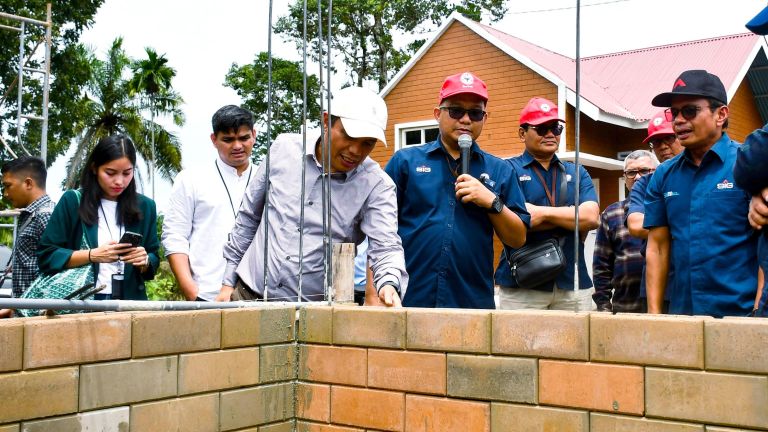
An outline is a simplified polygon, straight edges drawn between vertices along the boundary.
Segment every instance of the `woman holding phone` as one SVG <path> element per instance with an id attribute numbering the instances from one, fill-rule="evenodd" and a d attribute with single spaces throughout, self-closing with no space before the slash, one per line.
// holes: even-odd
<path id="1" fill-rule="evenodd" d="M 40 240 L 38 255 L 40 271 L 48 274 L 71 268 L 87 265 L 92 265 L 96 287 L 105 286 L 96 294 L 95 299 L 112 299 L 147 300 L 143 281 L 152 279 L 159 264 L 158 252 L 159 244 L 156 229 L 156 209 L 154 201 L 136 192 L 134 173 L 136 158 L 136 150 L 131 140 L 126 135 L 113 135 L 101 139 L 91 152 L 82 173 L 80 189 L 65 192 L 53 211 L 49 223 Z M 83 230 L 90 249 L 80 249 Z"/>

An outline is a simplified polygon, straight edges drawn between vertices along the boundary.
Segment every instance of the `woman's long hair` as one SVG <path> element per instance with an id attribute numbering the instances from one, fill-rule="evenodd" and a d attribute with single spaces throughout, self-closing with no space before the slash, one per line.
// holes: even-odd
<path id="1" fill-rule="evenodd" d="M 81 178 L 82 197 L 79 209 L 79 214 L 82 221 L 89 225 L 96 225 L 98 221 L 98 211 L 104 194 L 98 182 L 97 173 L 100 166 L 126 156 L 135 168 L 136 164 L 136 151 L 132 140 L 125 135 L 119 134 L 101 138 L 90 154 L 83 170 Z M 141 220 L 142 215 L 138 207 L 138 201 L 134 177 L 117 199 L 116 215 L 118 224 L 123 225 Z"/>

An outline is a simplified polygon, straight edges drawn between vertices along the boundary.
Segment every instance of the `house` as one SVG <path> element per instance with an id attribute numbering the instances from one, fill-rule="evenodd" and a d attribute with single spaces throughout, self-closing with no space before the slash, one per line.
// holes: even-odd
<path id="1" fill-rule="evenodd" d="M 590 173 L 597 188 L 602 209 L 625 196 L 621 159 L 626 152 L 643 148 L 648 119 L 660 109 L 649 104 L 654 95 L 668 90 L 679 73 L 688 69 L 705 69 L 719 76 L 727 89 L 730 109 L 729 136 L 742 142 L 747 134 L 763 125 L 768 119 L 768 62 L 765 39 L 748 33 L 583 58 L 581 62 L 580 95 L 580 161 Z M 542 96 L 555 102 L 565 114 L 566 128 L 559 148 L 559 158 L 566 160 L 574 160 L 575 140 L 574 126 L 576 97 L 575 60 L 540 47 L 454 13 L 381 92 L 389 108 L 387 141 L 394 145 L 377 147 L 370 156 L 384 166 L 394 152 L 404 147 L 434 140 L 437 135 L 437 124 L 432 115 L 442 82 L 446 76 L 469 70 L 483 79 L 489 87 L 488 120 L 479 141 L 484 150 L 504 158 L 520 154 L 524 147 L 517 135 L 519 112 L 532 96 Z"/>

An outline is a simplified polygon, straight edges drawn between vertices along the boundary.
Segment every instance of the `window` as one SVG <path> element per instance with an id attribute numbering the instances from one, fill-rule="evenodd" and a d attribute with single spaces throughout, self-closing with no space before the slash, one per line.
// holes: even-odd
<path id="1" fill-rule="evenodd" d="M 421 145 L 436 140 L 439 134 L 439 129 L 437 123 L 433 120 L 416 122 L 395 125 L 395 150 L 411 146 Z"/>

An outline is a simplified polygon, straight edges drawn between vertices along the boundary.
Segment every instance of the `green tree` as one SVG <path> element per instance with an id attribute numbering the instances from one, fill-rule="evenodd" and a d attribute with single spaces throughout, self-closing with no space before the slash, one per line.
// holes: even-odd
<path id="1" fill-rule="evenodd" d="M 69 148 L 71 141 L 78 134 L 78 121 L 87 109 L 86 101 L 73 96 L 81 93 L 89 78 L 89 70 L 83 62 L 85 48 L 77 44 L 83 30 L 92 24 L 94 15 L 105 0 L 73 0 L 65 2 L 53 2 L 52 16 L 53 24 L 51 55 L 51 73 L 47 161 L 49 165 Z M 0 106 L 0 134 L 17 154 L 25 153 L 16 139 L 16 109 L 17 105 L 15 81 L 17 76 L 19 56 L 19 32 L 0 29 L 0 96 L 8 94 Z M 47 0 L 3 0 L 1 8 L 3 12 L 45 21 Z M 40 114 L 42 105 L 42 80 L 39 75 L 25 73 L 23 107 L 25 113 Z M 44 28 L 34 25 L 26 25 L 25 52 L 30 53 L 38 46 L 27 66 L 41 68 L 45 45 L 37 45 L 43 40 Z M 39 147 L 41 130 L 39 121 L 23 122 L 22 140 L 28 150 L 34 155 L 39 155 Z M 19 27 L 19 21 L 1 19 L 0 24 Z"/>
<path id="2" fill-rule="evenodd" d="M 184 116 L 180 109 L 183 99 L 172 90 L 172 81 L 176 74 L 175 69 L 171 68 L 165 55 L 159 55 L 152 47 L 145 47 L 147 58 L 135 60 L 131 66 L 134 76 L 129 82 L 129 89 L 132 95 L 139 96 L 142 108 L 150 111 L 150 152 L 148 160 L 148 172 L 151 183 L 152 198 L 154 198 L 155 186 L 154 166 L 155 158 L 155 133 L 154 129 L 155 117 L 159 112 L 172 115 L 175 124 L 180 125 L 184 123 Z"/>
<path id="3" fill-rule="evenodd" d="M 260 52 L 252 64 L 240 66 L 234 63 L 225 77 L 225 85 L 234 89 L 244 101 L 243 106 L 253 112 L 256 119 L 257 133 L 256 146 L 254 150 L 254 158 L 257 162 L 265 155 L 267 143 L 271 141 L 280 133 L 293 132 L 301 132 L 302 122 L 303 90 L 303 72 L 301 64 L 275 57 L 272 58 L 272 76 L 273 84 L 271 130 L 271 136 L 267 137 L 266 130 L 268 107 L 268 53 Z M 310 126 L 318 126 L 320 117 L 319 96 L 319 81 L 316 75 L 307 74 L 307 117 Z"/>
<path id="4" fill-rule="evenodd" d="M 427 30 L 429 26 L 436 26 L 453 11 L 457 11 L 478 22 L 484 12 L 490 13 L 493 22 L 501 19 L 506 11 L 505 0 L 349 0 L 333 3 L 333 20 L 331 27 L 332 53 L 341 55 L 348 69 L 350 82 L 361 87 L 364 81 L 375 81 L 381 90 L 423 43 L 423 39 L 414 41 L 401 48 L 395 46 L 392 34 L 408 34 Z M 279 18 L 275 27 L 276 32 L 295 42 L 300 50 L 303 44 L 303 0 L 295 0 L 290 6 L 288 15 Z M 307 0 L 307 32 L 310 39 L 308 50 L 315 62 L 322 55 L 313 39 L 318 33 L 318 0 Z M 327 1 L 322 1 L 321 6 L 324 38 L 327 38 Z"/>
<path id="5" fill-rule="evenodd" d="M 87 53 L 87 63 L 91 72 L 86 94 L 82 98 L 87 109 L 81 121 L 77 122 L 78 143 L 74 154 L 68 163 L 65 187 L 70 188 L 77 186 L 83 165 L 91 149 L 100 138 L 117 133 L 125 133 L 133 139 L 139 153 L 147 161 L 151 156 L 150 142 L 152 129 L 155 131 L 155 153 L 156 169 L 164 178 L 171 179 L 181 170 L 180 145 L 176 136 L 154 122 L 144 119 L 141 114 L 142 106 L 130 92 L 130 79 L 125 78 L 133 61 L 126 54 L 122 47 L 122 38 L 116 38 L 107 53 L 107 58 L 101 61 L 91 53 Z M 168 110 L 157 110 L 158 115 L 174 115 L 175 123 L 179 126 L 183 124 L 183 116 L 177 111 L 181 101 L 164 101 L 164 105 L 153 108 L 166 107 Z"/>

